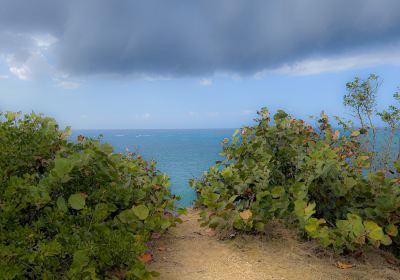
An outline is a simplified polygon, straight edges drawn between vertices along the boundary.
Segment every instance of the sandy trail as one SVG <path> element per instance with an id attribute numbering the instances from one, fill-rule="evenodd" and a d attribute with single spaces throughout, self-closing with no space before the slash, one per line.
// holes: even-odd
<path id="1" fill-rule="evenodd" d="M 164 236 L 153 244 L 153 260 L 147 267 L 161 273 L 160 280 L 233 280 L 246 279 L 257 280 L 264 279 L 268 280 L 329 279 L 353 280 L 358 279 L 385 279 L 396 280 L 400 279 L 400 264 L 388 264 L 395 261 L 388 254 L 375 250 L 366 253 L 357 259 L 337 257 L 330 253 L 318 251 L 315 246 L 309 242 L 301 243 L 291 236 L 288 231 L 280 227 L 272 227 L 268 237 L 241 236 L 231 240 L 220 240 L 208 230 L 200 227 L 198 220 L 198 211 L 190 209 L 188 215 L 182 216 L 184 222 L 171 230 Z M 338 261 L 354 264 L 354 267 L 347 269 L 340 269 L 335 266 Z"/>

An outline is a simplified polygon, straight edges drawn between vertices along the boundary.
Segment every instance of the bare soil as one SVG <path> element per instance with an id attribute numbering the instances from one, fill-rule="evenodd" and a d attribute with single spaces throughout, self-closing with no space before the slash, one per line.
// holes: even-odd
<path id="1" fill-rule="evenodd" d="M 320 248 L 313 242 L 301 242 L 290 232 L 277 223 L 269 225 L 268 234 L 262 237 L 243 235 L 227 240 L 220 240 L 214 232 L 206 228 L 201 228 L 198 221 L 198 214 L 197 210 L 189 209 L 188 215 L 182 216 L 184 222 L 153 243 L 153 259 L 148 265 L 148 269 L 157 271 L 161 273 L 159 280 L 228 280 L 251 279 L 257 280 L 264 279 L 268 280 L 315 279 L 341 279 L 345 280 L 368 279 L 379 279 L 400 280 L 400 266 L 398 260 L 389 254 L 379 250 L 370 250 L 359 256 L 336 256 L 331 252 Z M 353 267 L 345 269 L 338 268 L 339 262 Z"/>

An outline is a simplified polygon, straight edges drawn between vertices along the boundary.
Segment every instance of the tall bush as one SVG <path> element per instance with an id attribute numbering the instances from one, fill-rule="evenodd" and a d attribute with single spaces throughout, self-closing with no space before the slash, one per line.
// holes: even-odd
<path id="1" fill-rule="evenodd" d="M 180 220 L 175 216 L 174 199 L 168 189 L 169 181 L 167 176 L 159 172 L 153 162 L 148 162 L 133 154 L 118 154 L 113 152 L 112 146 L 80 136 L 77 143 L 72 143 L 67 140 L 69 135 L 68 130 L 60 130 L 54 120 L 33 114 L 21 117 L 14 113 L 7 113 L 2 115 L 0 123 L 0 271 L 1 279 L 130 279 L 150 279 L 158 273 L 146 271 L 143 257 L 147 250 L 146 244 L 150 239 L 152 234 L 160 234 Z"/>
<path id="2" fill-rule="evenodd" d="M 398 226 L 400 222 L 400 196 L 398 175 L 393 178 L 387 178 L 384 171 L 365 173 L 370 164 L 370 154 L 363 149 L 359 140 L 361 130 L 347 131 L 333 130 L 326 115 L 322 113 L 318 121 L 318 130 L 300 120 L 295 119 L 279 110 L 271 124 L 268 110 L 264 108 L 258 112 L 259 117 L 255 126 L 238 129 L 231 139 L 224 139 L 223 155 L 224 160 L 218 162 L 207 171 L 202 178 L 190 182 L 198 193 L 197 206 L 203 208 L 202 215 L 203 224 L 220 230 L 236 230 L 248 232 L 263 232 L 267 222 L 273 219 L 279 219 L 288 225 L 296 227 L 304 236 L 320 240 L 321 244 L 341 252 L 345 250 L 355 250 L 367 244 L 377 246 L 384 245 L 396 250 L 398 245 Z"/>

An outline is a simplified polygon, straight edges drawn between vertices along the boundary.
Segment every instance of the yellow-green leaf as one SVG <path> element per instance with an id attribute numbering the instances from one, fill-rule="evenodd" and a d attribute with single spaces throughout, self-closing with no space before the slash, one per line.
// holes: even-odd
<path id="1" fill-rule="evenodd" d="M 140 220 L 144 220 L 148 217 L 149 213 L 149 209 L 144 205 L 140 205 L 133 208 L 133 212 Z"/>
<path id="2" fill-rule="evenodd" d="M 360 131 L 358 130 L 356 130 L 351 133 L 351 137 L 356 137 L 360 135 Z"/>
<path id="3" fill-rule="evenodd" d="M 69 197 L 68 202 L 71 207 L 72 208 L 76 210 L 80 210 L 84 208 L 85 204 L 85 198 L 86 198 L 83 194 L 79 193 L 78 194 L 74 194 Z"/>

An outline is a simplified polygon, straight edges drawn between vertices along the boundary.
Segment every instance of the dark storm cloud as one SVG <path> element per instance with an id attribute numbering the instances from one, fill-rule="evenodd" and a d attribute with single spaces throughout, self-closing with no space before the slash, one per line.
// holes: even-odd
<path id="1" fill-rule="evenodd" d="M 268 1 L 264 0 L 203 0 L 199 1 L 183 0 L 156 1 L 152 0 L 126 0 L 110 1 L 102 0 L 60 1 L 53 0 L 23 1 L 0 1 L 0 41 L 5 33 L 29 36 L 38 33 L 50 33 L 59 40 L 52 49 L 56 57 L 58 68 L 74 75 L 106 73 L 116 74 L 185 75 L 204 75 L 218 71 L 248 74 L 315 55 L 325 55 L 336 54 L 364 47 L 378 46 L 397 42 L 400 38 L 400 0 L 305 0 L 301 1 L 293 0 Z M 22 51 L 29 43 L 15 39 L 9 45 L 0 42 L 0 52 L 14 48 Z"/>

